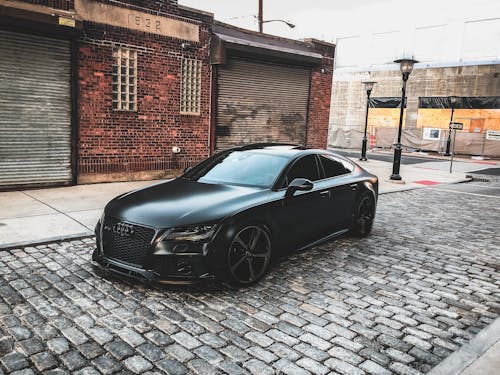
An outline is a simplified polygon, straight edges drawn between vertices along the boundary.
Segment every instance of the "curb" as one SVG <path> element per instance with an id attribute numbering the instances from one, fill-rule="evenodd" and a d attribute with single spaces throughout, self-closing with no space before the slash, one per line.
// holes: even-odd
<path id="1" fill-rule="evenodd" d="M 76 240 L 94 237 L 95 235 L 92 233 L 80 233 L 78 234 L 69 235 L 63 236 L 56 236 L 42 240 L 38 242 L 32 242 L 28 241 L 12 243 L 2 244 L 0 246 L 0 251 L 6 251 L 18 248 L 25 247 L 35 247 L 40 245 L 44 245 L 56 242 Z"/>
<path id="2" fill-rule="evenodd" d="M 430 159 L 438 161 L 450 161 L 450 156 L 445 156 L 441 154 L 438 155 L 434 154 L 433 155 L 431 150 L 429 154 L 414 152 L 403 152 L 401 156 L 416 157 Z M 463 162 L 477 163 L 479 160 L 472 159 L 472 156 L 468 155 L 460 154 L 454 154 L 454 161 Z M 486 161 L 484 164 L 494 166 L 496 163 L 497 167 L 498 165 L 499 158 L 489 158 L 479 161 Z M 378 149 L 371 152 L 375 154 L 393 155 L 394 151 L 390 151 L 382 150 Z"/>
<path id="3" fill-rule="evenodd" d="M 500 176 L 493 175 L 477 174 L 473 173 L 475 174 L 467 174 L 466 177 L 471 179 L 473 181 L 485 182 L 500 181 Z"/>
<path id="4" fill-rule="evenodd" d="M 498 341 L 500 341 L 500 318 L 498 318 L 477 334 L 469 343 L 465 344 L 446 358 L 431 370 L 427 375 L 454 375 L 459 374 L 463 371 Z"/>
<path id="5" fill-rule="evenodd" d="M 418 186 L 409 186 L 407 187 L 390 189 L 383 192 L 379 192 L 379 195 L 389 194 L 407 191 L 426 188 L 432 188 L 433 186 L 448 185 L 452 185 L 466 183 L 473 181 L 473 180 L 470 176 L 466 176 L 466 178 L 449 182 L 443 182 L 436 185 L 430 186 L 424 186 L 426 185 Z"/>

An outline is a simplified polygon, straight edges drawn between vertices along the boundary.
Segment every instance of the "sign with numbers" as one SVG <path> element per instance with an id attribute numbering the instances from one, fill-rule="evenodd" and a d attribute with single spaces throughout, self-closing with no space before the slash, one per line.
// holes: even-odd
<path id="1" fill-rule="evenodd" d="M 77 14 L 85 20 L 120 27 L 172 37 L 195 42 L 199 42 L 199 27 L 197 24 L 178 19 L 171 18 L 164 16 L 156 15 L 136 10 L 128 9 L 123 8 L 109 4 L 90 0 L 75 0 L 75 10 Z"/>
<path id="2" fill-rule="evenodd" d="M 457 130 L 463 130 L 463 123 L 454 122 L 450 122 L 450 129 Z"/>

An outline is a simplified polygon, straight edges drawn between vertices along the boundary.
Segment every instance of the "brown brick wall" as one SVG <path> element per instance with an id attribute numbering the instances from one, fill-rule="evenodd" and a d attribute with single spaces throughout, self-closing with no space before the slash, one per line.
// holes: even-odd
<path id="1" fill-rule="evenodd" d="M 167 14 L 170 16 L 175 16 L 184 17 L 196 20 L 204 19 L 207 20 L 211 20 L 211 17 L 195 11 L 192 12 L 177 5 L 177 0 L 102 0 L 91 0 L 116 6 L 118 5 L 124 8 L 126 8 L 140 11 L 157 15 Z"/>
<path id="2" fill-rule="evenodd" d="M 209 155 L 210 128 L 211 72 L 209 53 L 212 18 L 210 14 L 177 5 L 177 0 L 94 0 L 120 7 L 172 18 L 196 24 L 200 29 L 200 42 L 191 44 L 189 49 L 182 49 L 183 40 L 86 21 L 83 22 L 83 35 L 75 43 L 76 79 L 75 96 L 77 101 L 74 107 L 77 128 L 75 155 L 78 181 L 93 181 L 92 176 L 99 176 L 99 182 L 107 175 L 136 176 L 148 171 L 157 176 L 160 170 L 181 169 L 198 161 Z M 333 57 L 333 46 L 317 41 L 311 40 L 314 50 L 325 55 L 323 66 L 313 69 L 311 78 L 307 146 L 325 148 L 327 140 Z M 112 83 L 113 49 L 118 47 L 130 48 L 137 51 L 138 57 L 137 112 L 112 110 Z M 180 115 L 180 94 L 181 62 L 183 57 L 202 60 L 202 72 L 201 115 Z M 25 2 L 65 10 L 74 10 L 76 0 L 20 0 Z M 183 151 L 177 155 L 172 153 L 172 146 L 178 146 Z M 327 74 L 321 73 L 321 68 L 327 68 Z"/>
<path id="3" fill-rule="evenodd" d="M 313 148 L 326 148 L 328 139 L 328 130 L 331 96 L 333 63 L 333 59 L 329 57 L 325 57 L 321 67 L 317 67 L 312 70 L 311 77 L 311 83 L 309 101 L 308 128 L 307 129 L 307 146 Z"/>
<path id="4" fill-rule="evenodd" d="M 53 8 L 65 10 L 70 10 L 74 9 L 74 0 L 20 0 L 27 3 L 28 3 L 46 6 Z"/>
<path id="5" fill-rule="evenodd" d="M 191 43 L 192 47 L 187 50 L 181 48 L 182 40 L 93 23 L 84 22 L 85 37 L 78 42 L 78 87 L 79 147 L 78 164 L 79 178 L 83 174 L 119 172 L 129 172 L 177 168 L 181 168 L 203 158 L 208 155 L 209 110 L 210 92 L 210 66 L 208 62 L 209 30 L 209 23 L 203 21 L 200 25 L 200 43 Z M 134 49 L 138 52 L 137 71 L 138 77 L 137 112 L 114 111 L 112 107 L 112 83 L 113 47 L 120 46 Z M 200 116 L 180 115 L 180 94 L 181 62 L 183 57 L 200 59 L 202 63 L 202 75 L 201 112 Z M 178 155 L 173 155 L 171 150 L 173 146 L 178 146 L 183 151 Z M 158 3 L 154 1 L 142 1 L 143 5 Z"/>

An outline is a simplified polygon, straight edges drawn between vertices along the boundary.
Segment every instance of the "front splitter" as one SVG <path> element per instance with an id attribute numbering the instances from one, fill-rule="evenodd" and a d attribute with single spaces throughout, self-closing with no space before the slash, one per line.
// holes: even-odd
<path id="1" fill-rule="evenodd" d="M 207 273 L 199 276 L 188 277 L 186 276 L 160 276 L 158 273 L 140 268 L 98 255 L 98 251 L 96 248 L 92 255 L 92 265 L 106 272 L 126 278 L 136 280 L 148 284 L 173 285 L 191 285 L 215 279 L 213 275 Z"/>

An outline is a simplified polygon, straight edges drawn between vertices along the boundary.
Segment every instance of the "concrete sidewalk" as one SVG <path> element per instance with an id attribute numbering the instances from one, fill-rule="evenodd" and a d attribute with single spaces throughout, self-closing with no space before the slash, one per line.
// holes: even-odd
<path id="1" fill-rule="evenodd" d="M 454 352 L 430 371 L 427 375 L 495 375 L 500 373 L 500 318 L 498 318 L 487 327 L 480 332 L 469 342 Z"/>
<path id="2" fill-rule="evenodd" d="M 379 180 L 379 191 L 381 194 L 426 187 L 441 184 L 447 184 L 465 182 L 470 180 L 466 178 L 466 170 L 477 169 L 477 166 L 469 164 L 468 168 L 463 167 L 461 172 L 454 172 L 450 174 L 448 170 L 443 170 L 441 163 L 431 166 L 427 166 L 430 163 L 409 165 L 401 165 L 400 174 L 404 180 L 400 182 L 389 180 L 392 173 L 392 163 L 376 160 L 360 161 L 354 158 L 353 160 L 365 169 L 378 176 Z"/>
<path id="3" fill-rule="evenodd" d="M 0 248 L 7 248 L 62 239 L 91 235 L 106 203 L 119 194 L 156 183 L 158 181 L 139 181 L 134 182 L 106 183 L 100 184 L 6 192 L 0 192 Z M 465 173 L 450 173 L 439 169 L 426 169 L 415 166 L 401 165 L 401 173 L 405 183 L 398 183 L 390 182 L 389 177 L 392 170 L 392 163 L 374 160 L 363 162 L 355 161 L 379 177 L 381 194 L 418 188 L 439 184 L 456 183 L 466 181 Z M 477 165 L 470 167 L 476 169 Z"/>
<path id="4" fill-rule="evenodd" d="M 137 182 L 125 182 L 88 185 L 7 192 L 0 192 L 0 249 L 5 248 L 68 238 L 73 238 L 92 234 L 94 227 L 102 213 L 103 208 L 107 202 L 117 195 L 152 184 L 155 181 L 139 181 Z"/>

